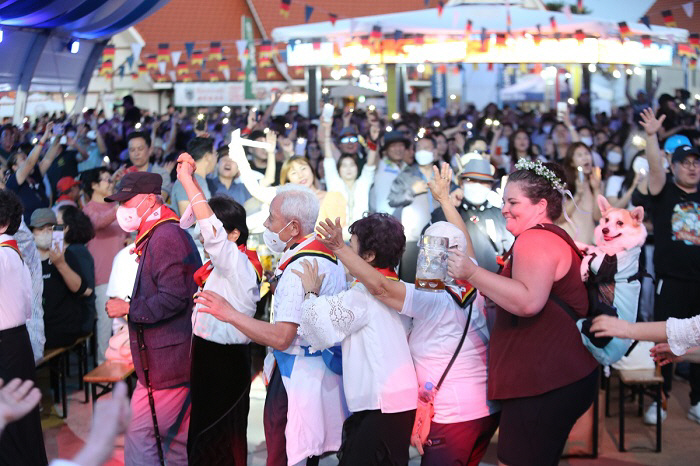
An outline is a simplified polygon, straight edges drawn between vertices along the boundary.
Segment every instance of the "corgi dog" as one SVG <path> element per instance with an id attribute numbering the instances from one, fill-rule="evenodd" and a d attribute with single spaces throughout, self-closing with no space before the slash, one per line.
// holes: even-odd
<path id="1" fill-rule="evenodd" d="M 586 254 L 581 265 L 581 274 L 584 281 L 588 278 L 590 261 L 595 257 L 615 256 L 624 251 L 629 251 L 637 247 L 643 247 L 647 234 L 646 228 L 643 224 L 644 214 L 644 207 L 638 206 L 630 210 L 612 207 L 604 196 L 599 195 L 597 201 L 601 214 L 601 219 L 594 231 L 595 246 L 587 246 L 581 250 Z"/>

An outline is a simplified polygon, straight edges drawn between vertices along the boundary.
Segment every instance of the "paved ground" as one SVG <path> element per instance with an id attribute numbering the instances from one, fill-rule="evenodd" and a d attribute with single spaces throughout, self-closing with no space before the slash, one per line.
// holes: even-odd
<path id="1" fill-rule="evenodd" d="M 559 464 L 577 466 L 599 465 L 607 466 L 658 465 L 688 466 L 700 464 L 700 425 L 685 419 L 688 406 L 688 384 L 680 382 L 675 382 L 673 395 L 669 401 L 669 417 L 664 424 L 662 453 L 653 452 L 655 428 L 645 426 L 636 415 L 636 404 L 627 403 L 626 416 L 627 426 L 626 443 L 629 451 L 621 454 L 617 449 L 618 429 L 618 416 L 601 420 L 600 453 L 598 459 L 565 459 Z M 60 406 L 50 404 L 50 396 L 44 396 L 42 420 L 49 459 L 70 457 L 81 448 L 89 430 L 91 415 L 91 405 L 83 403 L 83 394 L 77 390 L 75 369 L 69 381 L 69 418 L 64 421 L 57 416 Z M 261 380 L 257 377 L 252 386 L 248 436 L 250 466 L 263 466 L 266 459 L 262 419 L 265 391 Z M 481 465 L 497 465 L 495 436 Z M 109 465 L 123 465 L 123 449 L 118 446 Z M 330 466 L 338 463 L 334 456 L 321 460 L 321 466 Z M 612 391 L 612 413 L 617 414 L 616 389 Z M 411 465 L 419 465 L 420 457 L 413 450 Z M 47 386 L 46 373 L 40 372 L 40 385 Z"/>

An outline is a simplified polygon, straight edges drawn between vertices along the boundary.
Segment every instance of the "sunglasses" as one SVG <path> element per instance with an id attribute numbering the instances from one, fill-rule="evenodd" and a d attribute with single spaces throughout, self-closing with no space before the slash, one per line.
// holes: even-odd
<path id="1" fill-rule="evenodd" d="M 358 137 L 354 136 L 345 136 L 347 137 L 343 137 L 340 139 L 340 143 L 346 144 L 350 143 L 354 143 L 358 142 Z"/>

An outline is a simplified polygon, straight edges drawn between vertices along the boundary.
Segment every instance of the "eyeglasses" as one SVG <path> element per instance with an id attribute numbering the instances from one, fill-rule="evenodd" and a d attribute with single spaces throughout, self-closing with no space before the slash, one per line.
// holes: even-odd
<path id="1" fill-rule="evenodd" d="M 700 160 L 696 159 L 687 159 L 687 158 L 680 163 L 683 168 L 688 169 L 700 167 Z"/>
<path id="2" fill-rule="evenodd" d="M 358 137 L 354 136 L 345 136 L 347 137 L 343 137 L 340 139 L 340 143 L 346 144 L 359 142 L 358 141 Z"/>

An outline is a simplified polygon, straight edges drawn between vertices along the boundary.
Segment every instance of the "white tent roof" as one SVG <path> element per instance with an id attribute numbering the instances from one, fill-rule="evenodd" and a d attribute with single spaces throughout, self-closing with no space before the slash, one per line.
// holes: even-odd
<path id="1" fill-rule="evenodd" d="M 372 30 L 373 26 L 380 25 L 384 34 L 391 34 L 399 29 L 403 34 L 460 35 L 465 34 L 465 26 L 468 19 L 473 20 L 473 34 L 477 34 L 485 27 L 488 33 L 506 31 L 506 9 L 501 5 L 457 5 L 444 8 L 442 15 L 438 15 L 438 8 L 337 20 L 334 26 L 329 21 L 276 28 L 271 32 L 274 41 L 286 41 L 297 39 L 325 38 L 331 40 L 353 36 L 368 35 Z M 643 24 L 636 22 L 639 15 L 615 20 L 592 15 L 572 15 L 571 20 L 563 13 L 511 6 L 510 10 L 511 18 L 511 31 L 516 32 L 527 31 L 535 33 L 537 24 L 541 25 L 542 34 L 552 33 L 549 24 L 549 18 L 553 16 L 557 23 L 557 31 L 564 33 L 572 33 L 577 29 L 583 29 L 586 33 L 602 36 L 616 36 L 620 33 L 617 22 L 627 19 L 631 34 L 646 34 L 666 40 L 670 37 L 677 42 L 687 42 L 688 31 L 684 29 L 655 26 L 648 28 Z M 629 14 L 633 14 L 639 10 L 633 7 Z"/>
<path id="2" fill-rule="evenodd" d="M 370 97 L 383 97 L 386 95 L 378 91 L 360 86 L 354 85 L 343 85 L 339 86 L 335 86 L 330 88 L 330 97 L 357 97 L 361 96 Z"/>

